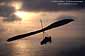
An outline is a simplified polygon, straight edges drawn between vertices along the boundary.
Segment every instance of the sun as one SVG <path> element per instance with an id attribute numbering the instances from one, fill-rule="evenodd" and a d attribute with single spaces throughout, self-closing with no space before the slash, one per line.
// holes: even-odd
<path id="1" fill-rule="evenodd" d="M 14 1 L 10 3 L 9 2 L 9 6 L 11 6 L 15 8 L 15 10 L 17 10 L 21 9 L 21 8 L 23 4 L 22 2 L 18 1 L 16 1 L 18 2 Z"/>
<path id="2" fill-rule="evenodd" d="M 23 20 L 29 20 L 35 17 L 36 17 L 36 13 L 32 12 L 20 11 L 16 11 L 14 14 Z"/>

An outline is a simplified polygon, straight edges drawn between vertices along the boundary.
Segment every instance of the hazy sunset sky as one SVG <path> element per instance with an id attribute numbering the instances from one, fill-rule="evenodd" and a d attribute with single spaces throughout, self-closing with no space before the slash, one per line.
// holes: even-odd
<path id="1" fill-rule="evenodd" d="M 61 26 L 57 28 L 52 29 L 48 31 L 46 31 L 48 35 L 51 35 L 52 37 L 52 41 L 54 42 L 50 45 L 49 43 L 47 46 L 52 48 L 53 47 L 60 47 L 64 46 L 61 44 L 69 45 L 67 44 L 71 42 L 73 42 L 71 43 L 75 42 L 74 44 L 78 43 L 82 40 L 79 39 L 83 39 L 85 36 L 85 25 L 84 27 L 85 23 L 85 11 L 84 7 L 80 7 L 83 5 L 77 6 L 76 5 L 76 9 L 74 6 L 66 6 L 65 8 L 61 7 L 57 6 L 53 6 L 51 5 L 57 5 L 50 2 L 50 1 L 54 1 L 52 0 L 35 0 L 37 1 L 33 0 L 4 0 L 0 1 L 0 42 L 3 42 L 7 40 L 7 39 L 12 37 L 16 35 L 30 32 L 35 31 L 39 29 L 41 29 L 40 19 L 42 19 L 43 23 L 43 25 L 44 27 L 52 23 L 53 22 L 58 21 L 65 18 L 62 17 L 66 16 L 70 16 L 74 17 L 74 21 L 63 26 Z M 18 47 L 23 48 L 28 47 L 33 48 L 31 47 L 35 48 L 40 47 L 42 49 L 44 49 L 40 46 L 40 42 L 43 38 L 42 33 L 41 33 L 31 36 L 28 37 L 20 40 L 18 41 L 14 41 L 15 46 Z M 45 1 L 46 6 L 43 4 Z M 50 51 L 53 53 L 52 51 L 54 50 Z M 55 9 L 50 9 L 53 8 Z M 49 53 L 51 52 L 46 52 Z M 68 43 L 66 43 L 67 41 Z M 49 50 L 51 50 L 50 48 Z M 51 53 L 50 55 L 52 55 Z M 56 7 L 58 8 L 55 8 Z"/>
<path id="2" fill-rule="evenodd" d="M 1 24 L 0 22 L 1 27 L 0 30 L 1 35 L 0 37 L 1 39 L 5 39 L 6 41 L 6 39 L 16 35 L 19 34 L 25 33 L 33 31 L 40 29 L 41 29 L 40 20 L 41 19 L 42 19 L 44 27 L 48 25 L 53 22 L 58 21 L 64 18 L 61 17 L 68 16 L 72 16 L 76 17 L 72 19 L 74 19 L 74 21 L 68 24 L 54 29 L 47 31 L 48 34 L 51 35 L 56 38 L 65 38 L 63 37 L 68 38 L 73 38 L 82 37 L 82 33 L 84 29 L 84 25 L 83 27 L 84 23 L 83 21 L 84 19 L 84 12 L 85 12 L 83 8 L 81 7 L 76 7 L 75 9 L 71 10 L 70 11 L 70 7 L 68 10 L 65 10 L 67 7 L 68 9 L 68 5 L 64 10 L 63 8 L 61 7 L 63 9 L 58 10 L 55 8 L 51 11 L 49 4 L 52 4 L 49 2 L 53 0 L 47 1 L 49 0 L 43 1 L 38 0 L 35 2 L 34 0 L 32 1 L 29 0 L 29 1 L 28 4 L 26 1 L 28 1 L 28 0 L 11 0 L 12 1 L 8 0 L 4 1 L 6 0 L 2 1 L 1 0 L 0 6 L 3 6 L 1 7 L 2 12 L 2 14 L 0 14 L 1 15 L 0 20 Z M 43 3 L 39 5 L 41 5 L 40 9 L 32 8 L 37 6 L 35 5 L 36 3 L 38 3 L 36 4 Z M 36 34 L 38 35 L 34 35 L 34 37 L 38 37 L 33 39 L 42 38 L 42 34 Z M 43 2 L 48 3 L 47 7 L 44 8 Z M 4 10 L 3 11 L 2 9 L 5 9 L 3 8 L 7 8 Z M 28 10 L 31 8 L 32 11 Z M 54 9 L 55 9 L 57 10 L 55 11 Z M 26 6 L 26 2 L 27 4 Z M 55 5 L 54 3 L 53 5 Z M 27 10 L 24 10 L 25 9 Z M 44 10 L 41 10 L 42 9 Z M 6 11 L 7 10 L 9 11 Z M 40 11 L 37 11 L 38 10 Z"/>

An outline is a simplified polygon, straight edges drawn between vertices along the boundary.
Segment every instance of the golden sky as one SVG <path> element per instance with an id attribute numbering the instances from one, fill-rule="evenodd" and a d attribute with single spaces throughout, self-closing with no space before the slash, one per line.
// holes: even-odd
<path id="1" fill-rule="evenodd" d="M 15 16 L 14 18 L 12 17 L 1 17 L 0 15 L 0 45 L 1 45 L 0 47 L 7 49 L 10 48 L 8 49 L 12 49 L 12 52 L 9 53 L 12 53 L 13 56 L 16 56 L 16 53 L 19 53 L 20 56 L 29 56 L 27 55 L 31 56 L 31 54 L 38 56 L 37 55 L 35 51 L 37 50 L 37 52 L 42 52 L 39 54 L 43 53 L 48 54 L 48 52 L 50 56 L 50 54 L 53 55 L 55 53 L 56 49 L 51 49 L 54 48 L 60 48 L 58 49 L 68 48 L 66 47 L 70 48 L 70 46 L 75 46 L 80 43 L 81 43 L 82 40 L 80 39 L 84 39 L 85 28 L 84 24 L 85 26 L 84 20 L 85 22 L 85 10 L 81 9 L 82 10 L 74 10 L 62 11 L 64 10 L 56 11 L 36 11 L 38 12 L 34 11 L 28 11 L 20 10 L 23 4 L 20 0 L 14 0 L 8 3 L 9 4 L 1 3 L 0 2 L 0 7 L 1 5 L 5 5 L 14 7 L 15 11 L 13 12 L 12 12 L 11 16 Z M 41 47 L 40 42 L 43 38 L 43 37 L 42 33 L 37 34 L 32 36 L 30 36 L 26 38 L 22 39 L 9 43 L 7 43 L 6 41 L 7 39 L 17 35 L 20 34 L 27 33 L 38 30 L 39 29 L 41 29 L 40 19 L 42 19 L 43 25 L 44 27 L 56 21 L 58 21 L 64 18 L 61 18 L 65 16 L 71 16 L 75 17 L 73 22 L 67 24 L 59 27 L 57 28 L 52 29 L 48 31 L 45 32 L 50 36 L 52 36 L 52 43 L 50 44 L 44 45 L 46 46 L 42 46 Z M 7 51 L 5 49 L 5 52 L 3 51 L 1 52 L 5 53 Z M 20 20 L 16 20 L 17 18 L 22 19 Z M 5 21 L 3 21 L 3 19 L 8 19 Z M 5 41 L 7 44 L 3 43 L 1 43 Z M 9 20 L 12 19 L 11 21 L 6 21 Z M 46 51 L 41 51 L 41 50 L 45 50 Z M 23 51 L 20 53 L 18 52 Z M 1 48 L 0 51 L 2 50 Z M 6 47 L 3 47 L 4 46 Z M 29 52 L 31 53 L 28 53 Z"/>

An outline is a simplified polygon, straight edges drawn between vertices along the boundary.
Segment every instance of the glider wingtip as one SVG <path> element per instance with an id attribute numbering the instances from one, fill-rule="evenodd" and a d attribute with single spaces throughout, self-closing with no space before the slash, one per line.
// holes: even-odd
<path id="1" fill-rule="evenodd" d="M 14 40 L 16 39 L 10 38 L 6 41 L 9 42 L 10 42 Z"/>
<path id="2" fill-rule="evenodd" d="M 10 38 L 9 40 L 8 38 L 7 42 L 11 42 Z"/>

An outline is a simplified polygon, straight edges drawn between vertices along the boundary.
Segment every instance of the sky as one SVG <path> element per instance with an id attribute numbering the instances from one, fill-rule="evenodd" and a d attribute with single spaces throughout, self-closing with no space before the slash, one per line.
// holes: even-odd
<path id="1" fill-rule="evenodd" d="M 39 53 L 41 54 L 36 54 L 36 52 L 33 52 L 37 56 L 41 55 L 42 54 L 41 53 L 43 54 L 43 53 L 49 55 L 47 56 L 52 56 L 52 55 L 56 56 L 56 52 L 57 52 L 59 51 L 55 49 L 57 48 L 61 49 L 60 48 L 64 50 L 65 49 L 66 51 L 66 47 L 69 51 L 69 48 L 75 47 L 79 47 L 80 43 L 83 41 L 84 41 L 85 26 L 83 25 L 85 25 L 84 20 L 85 22 L 85 14 L 84 3 L 82 4 L 73 6 L 73 5 L 69 7 L 69 4 L 68 6 L 66 5 L 67 6 L 63 5 L 65 6 L 59 5 L 55 5 L 57 4 L 49 1 L 54 1 L 52 0 L 35 0 L 37 1 L 33 0 L 1 0 L 0 3 L 0 44 L 1 42 L 0 47 L 2 47 L 2 49 L 0 49 L 0 53 L 2 51 L 4 53 L 9 53 L 7 52 L 9 51 L 5 51 L 4 48 L 6 49 L 10 49 L 14 52 L 13 55 L 17 54 L 15 53 L 15 51 L 16 50 L 16 51 L 17 52 L 21 51 L 21 49 L 17 50 L 18 49 L 13 49 L 12 48 L 18 47 L 16 48 L 36 48 L 40 47 L 39 48 L 37 51 L 37 52 L 41 52 Z M 65 19 L 63 18 L 68 16 L 73 17 L 74 21 L 66 25 L 47 31 L 45 32 L 49 35 L 52 36 L 52 43 L 50 44 L 46 44 L 48 45 L 42 46 L 40 45 L 40 41 L 43 39 L 42 34 L 43 33 L 41 33 L 31 36 L 28 37 L 17 41 L 14 41 L 13 44 L 11 43 L 7 45 L 8 44 L 3 44 L 4 41 L 5 43 L 7 39 L 12 37 L 16 35 L 30 32 L 40 29 L 41 29 L 40 19 L 42 19 L 43 23 L 43 25 L 44 27 L 48 25 L 53 22 L 58 21 L 62 19 Z M 47 50 L 45 51 L 38 51 L 40 50 Z M 26 56 L 27 52 L 26 51 L 25 56 Z M 23 56 L 25 55 L 20 54 Z M 6 55 L 10 56 L 8 54 Z M 43 56 L 44 56 L 46 55 L 42 55 Z M 33 51 L 29 51 L 31 52 Z M 4 56 L 6 56 L 5 54 Z M 10 54 L 10 51 L 9 52 Z"/>

